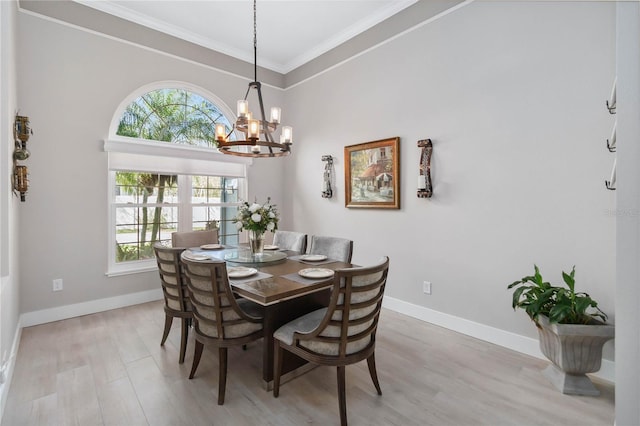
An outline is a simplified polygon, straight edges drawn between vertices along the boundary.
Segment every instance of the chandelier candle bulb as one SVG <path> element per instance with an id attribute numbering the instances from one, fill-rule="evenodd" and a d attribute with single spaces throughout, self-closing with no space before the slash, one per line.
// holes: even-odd
<path id="1" fill-rule="evenodd" d="M 215 131 L 216 135 L 216 139 L 219 141 L 224 141 L 226 138 L 226 129 L 224 125 L 225 124 L 216 124 Z"/>
<path id="2" fill-rule="evenodd" d="M 252 146 L 251 151 L 254 153 L 260 153 L 261 149 L 260 146 L 256 145 L 254 146 Z"/>
<path id="3" fill-rule="evenodd" d="M 250 121 L 249 119 L 248 136 L 250 138 L 259 138 L 260 125 L 258 120 L 251 119 Z"/>
<path id="4" fill-rule="evenodd" d="M 280 123 L 281 115 L 281 109 L 278 107 L 272 107 L 271 110 L 271 120 L 269 120 L 273 123 L 279 124 Z"/>
<path id="5" fill-rule="evenodd" d="M 248 112 L 248 101 L 246 100 L 238 100 L 237 105 L 237 113 L 238 117 L 247 117 Z"/>
<path id="6" fill-rule="evenodd" d="M 283 143 L 291 143 L 292 141 L 292 127 L 288 126 L 283 126 L 282 129 Z"/>

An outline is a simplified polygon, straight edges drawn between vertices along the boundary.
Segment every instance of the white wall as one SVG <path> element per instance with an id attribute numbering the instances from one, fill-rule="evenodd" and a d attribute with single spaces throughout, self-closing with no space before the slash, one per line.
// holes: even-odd
<path id="1" fill-rule="evenodd" d="M 616 304 L 617 311 L 616 338 L 616 424 L 623 426 L 640 424 L 640 344 L 640 313 L 638 309 L 640 302 L 640 272 L 638 268 L 638 259 L 640 255 L 640 169 L 638 165 L 640 161 L 640 62 L 640 6 L 638 2 L 620 2 L 617 6 L 617 55 L 616 60 L 618 84 L 617 130 L 618 140 L 618 148 L 617 233 L 617 267 Z"/>
<path id="2" fill-rule="evenodd" d="M 1 138 L 0 159 L 1 168 L 0 183 L 0 325 L 0 369 L 4 368 L 6 381 L 3 385 L 0 380 L 0 419 L 5 405 L 19 337 L 19 280 L 17 240 L 19 222 L 20 204 L 19 199 L 13 196 L 11 189 L 12 157 L 13 149 L 13 125 L 16 111 L 20 107 L 17 103 L 17 77 L 15 64 L 16 50 L 16 36 L 17 6 L 15 1 L 1 1 L 0 6 L 0 25 L 2 29 L 0 40 L 0 129 Z"/>
<path id="3" fill-rule="evenodd" d="M 236 100 L 244 95 L 248 81 L 216 70 L 60 24 L 21 12 L 19 19 L 19 48 L 24 54 L 18 56 L 21 111 L 30 116 L 34 134 L 31 139 L 30 178 L 31 187 L 21 208 L 21 312 L 27 314 L 58 307 L 81 304 L 159 288 L 157 273 L 152 272 L 109 278 L 105 276 L 107 261 L 107 155 L 101 149 L 114 113 L 122 100 L 138 88 L 157 81 L 185 81 L 215 93 L 234 111 Z M 250 197 L 266 198 L 269 194 L 277 204 L 283 201 L 282 171 L 273 162 L 256 160 L 250 170 L 250 178 L 257 183 L 250 188 Z M 282 104 L 283 92 L 264 87 L 266 103 Z M 52 281 L 55 277 L 64 279 L 64 291 L 51 293 Z"/>
<path id="4" fill-rule="evenodd" d="M 561 283 L 561 270 L 568 271 L 576 264 L 578 289 L 589 292 L 614 321 L 615 260 L 615 192 L 605 190 L 604 180 L 609 177 L 613 158 L 604 146 L 614 120 L 603 107 L 615 75 L 615 5 L 606 3 L 544 2 L 474 2 L 286 91 L 287 111 L 293 111 L 298 143 L 287 179 L 293 187 L 286 202 L 293 212 L 295 229 L 309 233 L 348 237 L 354 240 L 354 263 L 367 264 L 386 254 L 392 259 L 386 296 L 524 336 L 538 337 L 525 313 L 512 311 L 508 284 L 533 272 L 533 264 L 537 263 L 546 279 Z M 401 137 L 401 209 L 397 211 L 344 209 L 344 146 L 396 136 Z M 432 168 L 435 195 L 430 200 L 415 197 L 419 155 L 416 141 L 431 137 L 434 145 Z M 322 153 L 336 156 L 337 194 L 332 200 L 321 199 Z M 423 279 L 434 283 L 431 297 L 421 292 Z M 612 346 L 609 342 L 605 357 L 612 359 Z"/>
<path id="5" fill-rule="evenodd" d="M 607 3 L 523 2 L 475 2 L 282 93 L 265 87 L 265 99 L 277 105 L 285 101 L 283 121 L 295 126 L 294 153 L 290 159 L 257 160 L 251 170 L 250 199 L 271 196 L 283 213 L 281 228 L 352 238 L 355 242 L 354 261 L 365 265 L 384 254 L 391 256 L 391 277 L 386 294 L 393 299 L 523 336 L 536 337 L 534 328 L 523 312 L 512 312 L 507 284 L 531 272 L 535 261 L 549 280 L 560 281 L 560 272 L 576 264 L 578 285 L 595 297 L 614 322 L 615 242 L 615 193 L 604 190 L 604 179 L 609 177 L 612 157 L 603 146 L 614 120 L 602 108 L 615 74 L 615 5 Z M 106 279 L 106 154 L 100 150 L 113 114 L 120 101 L 137 88 L 157 80 L 189 81 L 214 93 L 232 107 L 245 91 L 247 80 L 24 13 L 19 16 L 19 50 L 30 54 L 18 56 L 20 111 L 29 116 L 35 133 L 30 144 L 31 189 L 20 209 L 21 313 L 29 314 L 158 288 L 155 272 Z M 395 136 L 401 136 L 401 210 L 395 211 L 344 209 L 343 146 Z M 419 152 L 415 141 L 429 137 L 434 141 L 433 173 L 435 194 L 432 199 L 416 199 L 415 190 Z M 336 157 L 336 196 L 329 200 L 320 197 L 324 153 Z M 52 294 L 51 279 L 64 278 L 65 291 Z M 422 294 L 422 280 L 433 281 L 433 296 Z M 612 360 L 611 343 L 604 354 Z"/>

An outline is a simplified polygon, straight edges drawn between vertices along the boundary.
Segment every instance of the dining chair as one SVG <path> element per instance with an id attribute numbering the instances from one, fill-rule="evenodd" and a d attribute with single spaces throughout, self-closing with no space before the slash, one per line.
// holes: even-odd
<path id="1" fill-rule="evenodd" d="M 184 265 L 189 296 L 193 307 L 195 346 L 194 357 L 189 379 L 193 378 L 198 367 L 202 354 L 205 345 L 218 348 L 219 362 L 218 405 L 224 405 L 227 373 L 227 348 L 234 346 L 242 346 L 250 342 L 262 338 L 264 334 L 262 321 L 263 317 L 261 306 L 242 298 L 235 299 L 229 283 L 225 261 L 192 261 L 182 255 Z"/>
<path id="2" fill-rule="evenodd" d="M 155 243 L 154 249 L 164 297 L 165 324 L 162 338 L 160 346 L 163 346 L 169 334 L 174 318 L 181 318 L 181 339 L 179 357 L 179 363 L 182 364 L 185 357 L 189 328 L 192 316 L 192 311 L 188 296 L 188 292 L 184 278 L 183 268 L 181 263 L 180 256 L 185 249 L 162 246 L 160 243 Z"/>
<path id="3" fill-rule="evenodd" d="M 307 234 L 298 232 L 276 230 L 274 234 L 273 244 L 281 249 L 295 251 L 303 254 L 306 252 L 307 240 Z"/>
<path id="4" fill-rule="evenodd" d="M 345 366 L 366 359 L 370 375 L 378 394 L 382 394 L 377 375 L 375 363 L 375 338 L 389 266 L 389 258 L 385 256 L 379 263 L 372 266 L 340 269 L 336 270 L 334 275 L 331 299 L 328 307 L 317 310 L 296 319 L 280 327 L 274 334 L 274 372 L 273 395 L 278 398 L 284 349 L 312 363 L 337 367 L 338 396 L 341 425 L 347 425 L 345 377 Z"/>
<path id="5" fill-rule="evenodd" d="M 314 235 L 311 238 L 309 249 L 309 254 L 317 254 L 326 255 L 328 258 L 340 261 L 346 263 L 351 263 L 353 248 L 353 241 L 348 239 L 342 238 L 319 236 Z"/>
<path id="6" fill-rule="evenodd" d="M 185 248 L 198 247 L 205 244 L 215 244 L 219 243 L 218 229 L 214 229 L 210 230 L 186 231 L 172 233 L 172 247 L 181 247 Z"/>

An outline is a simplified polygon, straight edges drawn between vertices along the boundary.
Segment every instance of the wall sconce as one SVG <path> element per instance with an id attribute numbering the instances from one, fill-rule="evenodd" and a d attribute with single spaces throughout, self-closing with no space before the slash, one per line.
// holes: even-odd
<path id="1" fill-rule="evenodd" d="M 28 189 L 28 170 L 26 166 L 18 164 L 18 161 L 23 161 L 29 158 L 30 154 L 27 148 L 27 142 L 31 134 L 33 133 L 30 127 L 29 118 L 25 116 L 20 116 L 16 115 L 14 126 L 14 141 L 15 147 L 13 155 L 13 192 L 17 195 L 19 194 L 21 201 L 25 202 L 25 195 Z"/>
<path id="2" fill-rule="evenodd" d="M 614 81 L 612 89 L 611 94 L 608 100 L 606 100 L 606 106 L 610 114 L 616 114 L 617 99 L 616 92 L 617 80 L 617 76 L 614 80 Z"/>
<path id="3" fill-rule="evenodd" d="M 322 155 L 322 162 L 326 161 L 323 178 L 322 197 L 325 198 L 332 198 L 333 193 L 332 189 L 332 185 L 331 183 L 332 179 L 333 159 L 331 155 Z"/>
<path id="4" fill-rule="evenodd" d="M 433 190 L 430 172 L 430 164 L 433 148 L 431 138 L 417 141 L 417 147 L 422 148 L 421 153 L 419 167 L 418 185 L 417 196 L 420 198 L 430 198 L 433 194 Z"/>
<path id="5" fill-rule="evenodd" d="M 609 180 L 605 180 L 605 185 L 607 189 L 612 190 L 616 190 L 616 170 L 617 164 L 616 159 L 614 159 L 613 168 L 612 167 L 611 177 Z"/>

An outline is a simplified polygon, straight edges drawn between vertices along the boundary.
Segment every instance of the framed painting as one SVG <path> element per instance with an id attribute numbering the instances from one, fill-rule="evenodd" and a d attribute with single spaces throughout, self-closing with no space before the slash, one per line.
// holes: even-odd
<path id="1" fill-rule="evenodd" d="M 344 148 L 345 166 L 345 207 L 350 208 L 373 208 L 400 209 L 400 196 L 399 137 L 395 137 L 376 141 L 347 146 Z"/>

